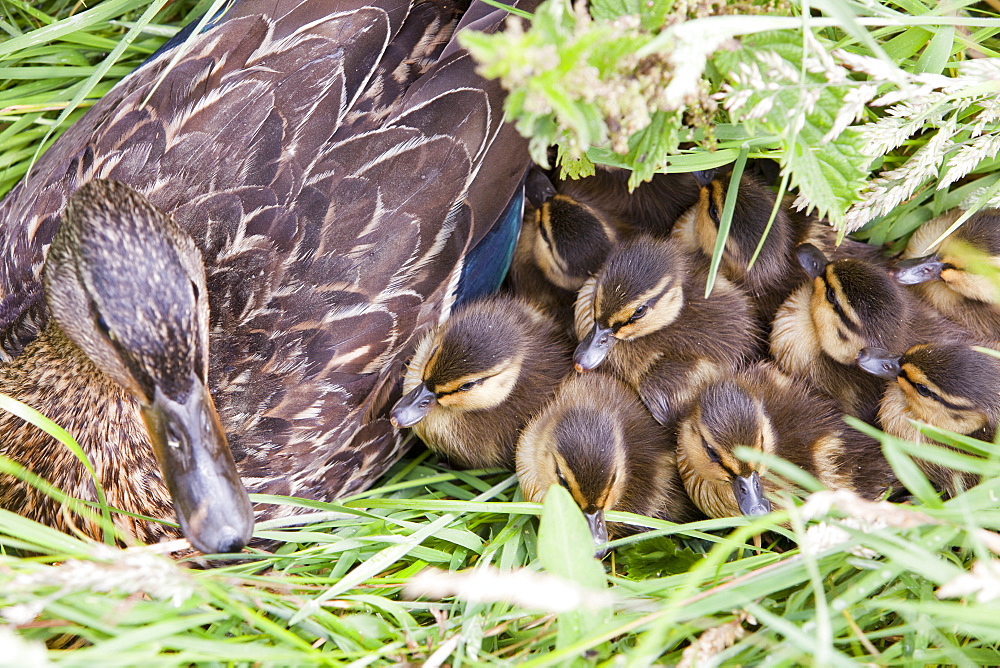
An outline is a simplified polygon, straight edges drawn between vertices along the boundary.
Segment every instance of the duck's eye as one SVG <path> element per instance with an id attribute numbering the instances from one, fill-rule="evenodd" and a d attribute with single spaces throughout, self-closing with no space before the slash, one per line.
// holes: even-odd
<path id="1" fill-rule="evenodd" d="M 834 290 L 832 286 L 827 286 L 826 293 L 826 298 L 830 304 L 836 304 L 836 295 Z"/>
<path id="2" fill-rule="evenodd" d="M 569 486 L 568 481 L 564 475 L 561 471 L 557 469 L 557 475 L 560 485 L 569 490 Z"/>
<path id="3" fill-rule="evenodd" d="M 717 451 L 712 447 L 706 444 L 704 446 L 707 453 L 711 461 L 715 463 L 721 464 L 721 458 Z"/>
<path id="4" fill-rule="evenodd" d="M 552 244 L 545 226 L 544 224 L 539 224 L 539 233 L 547 246 L 551 249 Z"/>
<path id="5" fill-rule="evenodd" d="M 637 308 L 629 319 L 627 324 L 631 324 L 642 318 L 646 314 L 648 306 L 644 304 Z"/>
<path id="6" fill-rule="evenodd" d="M 106 336 L 110 336 L 110 328 L 107 322 L 103 316 L 98 316 L 96 320 L 96 325 L 100 331 L 106 335 Z"/>
<path id="7" fill-rule="evenodd" d="M 457 388 L 458 391 L 465 392 L 470 390 L 477 384 L 476 381 L 470 381 L 463 384 Z"/>
<path id="8" fill-rule="evenodd" d="M 713 199 L 709 198 L 708 209 L 709 216 L 710 216 L 715 224 L 718 225 L 720 221 L 719 211 Z"/>
<path id="9" fill-rule="evenodd" d="M 920 383 L 914 383 L 914 387 L 920 396 L 928 397 L 932 396 L 933 392 L 925 385 Z"/>

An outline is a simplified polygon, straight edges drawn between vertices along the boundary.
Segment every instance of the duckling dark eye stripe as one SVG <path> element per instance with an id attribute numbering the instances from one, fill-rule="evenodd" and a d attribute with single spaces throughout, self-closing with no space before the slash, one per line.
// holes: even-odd
<path id="1" fill-rule="evenodd" d="M 439 398 L 452 395 L 462 391 L 461 386 L 453 390 L 448 391 L 444 392 L 439 392 L 435 393 L 435 397 Z M 470 386 L 474 386 L 478 385 L 482 383 L 486 380 L 495 376 L 489 376 L 478 379 L 473 381 L 469 381 Z M 463 382 L 463 386 L 465 385 Z"/>
<path id="2" fill-rule="evenodd" d="M 950 409 L 959 411 L 972 409 L 974 407 L 967 405 L 960 405 L 949 402 L 932 390 L 929 397 L 944 406 Z M 904 379 L 915 390 L 916 383 L 910 378 L 905 370 L 901 370 L 899 377 Z"/>
<path id="3" fill-rule="evenodd" d="M 830 291 L 834 289 L 824 279 L 824 283 L 827 287 L 827 293 L 826 295 L 827 301 L 831 306 L 838 317 L 848 330 L 856 334 L 860 334 L 860 326 L 849 318 L 837 299 L 835 293 L 833 299 L 830 298 Z"/>

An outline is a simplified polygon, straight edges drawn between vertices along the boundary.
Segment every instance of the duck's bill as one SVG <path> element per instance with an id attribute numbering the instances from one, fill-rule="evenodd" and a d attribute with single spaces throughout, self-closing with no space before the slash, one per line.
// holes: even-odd
<path id="1" fill-rule="evenodd" d="M 607 526 L 603 509 L 599 509 L 593 512 L 584 514 L 588 524 L 595 546 L 604 545 L 608 540 L 608 533 Z M 595 557 L 598 559 L 603 559 L 609 551 L 605 548 L 595 550 Z"/>
<path id="2" fill-rule="evenodd" d="M 900 360 L 901 356 L 892 354 L 885 349 L 874 347 L 867 347 L 858 352 L 856 359 L 857 366 L 868 373 L 890 380 L 894 379 L 900 374 Z"/>
<path id="3" fill-rule="evenodd" d="M 413 426 L 425 418 L 437 403 L 436 395 L 427 388 L 425 384 L 420 384 L 401 398 L 393 407 L 390 414 L 390 419 L 393 425 L 398 428 Z"/>
<path id="4" fill-rule="evenodd" d="M 754 471 L 749 476 L 738 476 L 733 479 L 732 485 L 740 512 L 746 516 L 754 516 L 765 515 L 771 511 L 771 503 L 764 495 L 763 489 L 758 472 Z"/>
<path id="5" fill-rule="evenodd" d="M 899 284 L 911 285 L 940 279 L 942 271 L 946 266 L 935 253 L 924 257 L 905 260 L 898 262 L 891 272 Z"/>
<path id="6" fill-rule="evenodd" d="M 238 474 L 232 454 L 209 392 L 199 380 L 195 380 L 190 392 L 184 401 L 176 401 L 167 396 L 157 387 L 153 402 L 142 411 L 155 453 L 172 498 L 180 526 L 185 536 L 195 548 L 205 553 L 238 552 L 250 541 L 254 521 L 252 507 L 246 490 Z"/>
<path id="7" fill-rule="evenodd" d="M 579 372 L 583 372 L 593 370 L 603 362 L 617 341 L 611 328 L 601 328 L 596 322 L 592 329 L 577 347 L 574 353 L 574 367 Z"/>

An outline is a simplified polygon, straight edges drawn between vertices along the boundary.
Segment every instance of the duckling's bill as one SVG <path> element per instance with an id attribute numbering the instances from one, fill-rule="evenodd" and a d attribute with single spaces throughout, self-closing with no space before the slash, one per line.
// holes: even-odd
<path id="1" fill-rule="evenodd" d="M 405 395 L 396 403 L 391 412 L 390 419 L 393 425 L 398 428 L 410 427 L 420 422 L 434 408 L 437 403 L 436 395 L 427 388 L 425 384 L 421 383 Z"/>
<path id="2" fill-rule="evenodd" d="M 857 354 L 856 364 L 863 370 L 876 376 L 891 380 L 896 378 L 900 373 L 900 355 L 894 355 L 887 350 L 876 347 L 865 347 Z"/>
<path id="3" fill-rule="evenodd" d="M 588 512 L 584 512 L 595 546 L 601 546 L 608 542 L 608 532 L 604 510 L 599 507 Z M 595 558 L 601 559 L 608 554 L 607 548 L 603 548 L 595 551 Z"/>
<path id="4" fill-rule="evenodd" d="M 746 516 L 758 516 L 768 514 L 771 510 L 770 501 L 765 497 L 758 472 L 754 471 L 747 476 L 734 476 L 732 480 L 732 487 L 741 513 Z"/>
<path id="5" fill-rule="evenodd" d="M 936 253 L 928 256 L 899 261 L 890 272 L 901 285 L 913 285 L 940 279 L 942 272 L 947 266 Z"/>
<path id="6" fill-rule="evenodd" d="M 182 531 L 195 548 L 206 553 L 238 552 L 251 538 L 254 520 L 252 509 L 247 492 L 241 481 L 223 429 L 210 394 L 200 379 L 193 377 L 187 397 L 170 398 L 157 386 L 152 402 L 141 410 L 157 459 L 170 492 Z"/>
<path id="7" fill-rule="evenodd" d="M 574 353 L 574 367 L 579 372 L 583 372 L 593 370 L 603 362 L 618 339 L 614 335 L 613 327 L 603 328 L 596 322 L 590 331 L 577 347 Z"/>

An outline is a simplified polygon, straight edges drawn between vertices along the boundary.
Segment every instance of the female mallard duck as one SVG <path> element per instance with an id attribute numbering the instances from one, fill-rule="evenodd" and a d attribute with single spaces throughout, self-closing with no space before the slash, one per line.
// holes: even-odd
<path id="1" fill-rule="evenodd" d="M 854 363 L 858 352 L 866 346 L 895 347 L 956 336 L 954 330 L 930 309 L 923 306 L 892 279 L 883 267 L 864 260 L 851 258 L 829 261 L 820 250 L 809 244 L 803 244 L 797 250 L 800 263 L 812 279 L 796 290 L 777 311 L 771 334 L 771 353 L 782 370 L 810 383 L 839 402 L 843 411 L 871 423 L 875 421 L 884 382 L 859 370 Z"/>
<path id="2" fill-rule="evenodd" d="M 925 224 L 912 236 L 903 255 L 904 259 L 895 265 L 893 273 L 899 283 L 914 286 L 914 290 L 940 313 L 960 327 L 969 331 L 977 338 L 988 341 L 1000 341 L 1000 290 L 996 281 L 995 268 L 1000 268 L 1000 216 L 985 212 L 974 215 L 942 243 L 939 251 L 928 255 L 925 250 L 958 218 L 956 213 L 947 214 Z M 993 276 L 986 275 L 977 267 L 977 263 L 983 267 L 994 267 Z"/>
<path id="3" fill-rule="evenodd" d="M 781 457 L 800 467 L 831 489 L 847 488 L 869 499 L 879 498 L 896 480 L 876 441 L 845 425 L 835 403 L 814 393 L 807 385 L 784 374 L 769 363 L 759 363 L 724 380 L 703 388 L 688 414 L 679 422 L 677 464 L 686 489 L 697 506 L 710 517 L 764 514 L 771 509 L 767 496 L 783 488 L 795 487 L 786 482 L 760 476 L 768 470 L 766 465 L 737 458 L 733 450 L 741 446 Z"/>
<path id="4" fill-rule="evenodd" d="M 961 343 L 932 343 L 913 346 L 900 356 L 879 348 L 866 348 L 859 353 L 857 363 L 860 368 L 880 378 L 892 381 L 886 387 L 879 410 L 879 420 L 884 431 L 909 441 L 922 442 L 926 439 L 913 424 L 912 420 L 988 442 L 993 442 L 1000 419 L 1000 360 Z M 952 494 L 978 484 L 980 476 L 966 472 L 958 472 L 925 460 L 916 461 L 936 486 Z"/>
<path id="5" fill-rule="evenodd" d="M 576 332 L 581 341 L 574 354 L 575 368 L 583 373 L 603 365 L 637 391 L 660 424 L 668 425 L 682 412 L 701 384 L 744 363 L 758 344 L 757 333 L 748 297 L 726 279 L 719 277 L 709 298 L 704 297 L 708 265 L 685 251 L 676 240 L 638 235 L 621 243 L 608 258 L 599 273 L 582 287 L 576 309 Z"/>
<path id="6" fill-rule="evenodd" d="M 525 500 L 540 502 L 551 485 L 560 484 L 567 488 L 587 518 L 596 545 L 607 542 L 609 535 L 604 513 L 614 510 L 634 513 L 681 523 L 703 518 L 685 492 L 678 475 L 670 432 L 654 420 L 632 389 L 613 377 L 598 373 L 568 378 L 560 388 L 555 398 L 524 430 L 517 445 L 517 471 Z M 611 524 L 611 535 L 620 536 L 634 530 L 626 525 Z"/>
<path id="7" fill-rule="evenodd" d="M 250 491 L 331 499 L 364 487 L 400 455 L 404 443 L 387 418 L 401 374 L 400 361 L 421 331 L 446 317 L 477 252 L 518 186 L 528 162 L 525 143 L 502 120 L 500 87 L 477 76 L 469 55 L 449 43 L 461 9 L 450 2 L 393 0 L 361 5 L 345 0 L 239 0 L 208 31 L 189 37 L 187 52 L 168 68 L 173 51 L 160 54 L 110 92 L 38 161 L 31 175 L 0 204 L 0 334 L 7 363 L 0 377 L 0 389 L 67 425 L 93 462 L 113 502 L 126 511 L 169 519 L 170 498 L 187 536 L 202 551 L 236 550 L 246 541 L 250 527 L 245 490 L 232 475 L 233 467 Z M 75 497 L 96 498 L 86 473 L 53 439 L 9 414 L 1 414 L 2 453 Z M 0 480 L 0 505 L 62 528 L 73 521 L 51 499 L 7 475 Z M 141 540 L 156 540 L 170 529 L 120 518 L 119 525 Z M 97 179 L 116 179 L 131 188 L 98 182 L 71 201 L 74 191 Z M 50 241 L 54 260 L 45 269 L 45 300 L 39 278 Z M 52 241 L 67 200 L 66 230 Z M 257 507 L 258 518 L 276 513 L 276 507 Z M 478 2 L 469 14 L 487 12 Z"/>
<path id="8" fill-rule="evenodd" d="M 451 464 L 467 468 L 499 467 L 514 469 L 517 436 L 528 420 L 545 405 L 570 367 L 568 342 L 557 324 L 537 309 L 520 300 L 495 297 L 469 303 L 454 312 L 448 321 L 427 334 L 418 344 L 404 381 L 405 394 L 392 409 L 391 418 L 396 427 L 411 427 L 430 449 L 444 455 Z"/>

